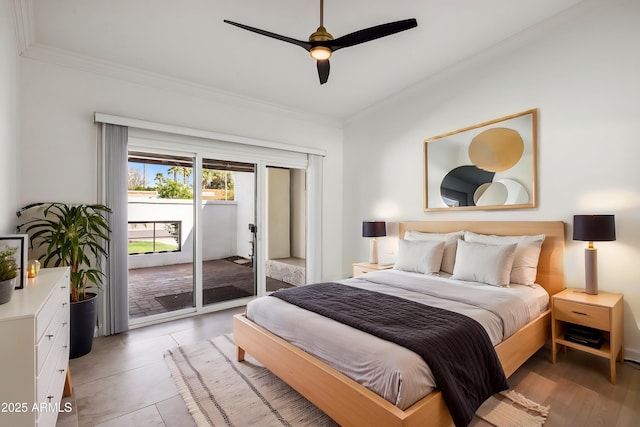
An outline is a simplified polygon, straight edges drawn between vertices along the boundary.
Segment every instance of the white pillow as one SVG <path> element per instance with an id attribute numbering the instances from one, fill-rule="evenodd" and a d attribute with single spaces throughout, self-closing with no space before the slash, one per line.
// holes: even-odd
<path id="1" fill-rule="evenodd" d="M 467 231 L 464 235 L 464 240 L 470 242 L 500 245 L 516 243 L 517 247 L 510 276 L 510 283 L 526 285 L 531 285 L 535 283 L 537 274 L 537 267 L 542 245 L 545 238 L 545 234 L 529 236 L 500 236 L 479 234 Z"/>
<path id="2" fill-rule="evenodd" d="M 402 239 L 399 242 L 398 258 L 394 268 L 400 270 L 412 272 L 417 272 L 425 274 L 439 272 L 444 250 L 445 242 L 429 241 L 410 241 Z"/>
<path id="3" fill-rule="evenodd" d="M 445 242 L 444 251 L 442 262 L 440 269 L 441 270 L 451 274 L 453 272 L 455 261 L 457 245 L 457 241 L 463 238 L 464 234 L 464 231 L 459 231 L 448 233 L 426 233 L 414 231 L 405 231 L 404 239 L 413 241 L 417 240 L 430 241 L 441 241 Z"/>
<path id="4" fill-rule="evenodd" d="M 507 245 L 498 245 L 475 243 L 459 240 L 457 247 L 456 261 L 451 279 L 479 282 L 497 286 L 509 286 L 510 274 L 517 245 L 518 244 L 514 243 Z"/>

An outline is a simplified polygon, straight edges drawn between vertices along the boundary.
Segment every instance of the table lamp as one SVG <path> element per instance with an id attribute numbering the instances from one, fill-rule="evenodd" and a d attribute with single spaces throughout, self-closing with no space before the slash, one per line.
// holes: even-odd
<path id="1" fill-rule="evenodd" d="M 362 227 L 362 236 L 371 238 L 370 245 L 370 252 L 369 263 L 373 264 L 377 264 L 378 260 L 377 237 L 382 237 L 386 236 L 386 223 L 382 221 L 364 221 Z"/>
<path id="2" fill-rule="evenodd" d="M 574 215 L 573 226 L 573 240 L 584 241 L 590 242 L 585 250 L 585 290 L 587 294 L 598 294 L 597 250 L 593 244 L 594 241 L 614 241 L 616 240 L 614 215 Z"/>

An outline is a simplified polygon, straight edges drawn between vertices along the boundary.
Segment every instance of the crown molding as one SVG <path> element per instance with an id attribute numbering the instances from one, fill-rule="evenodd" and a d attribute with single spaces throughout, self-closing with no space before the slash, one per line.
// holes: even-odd
<path id="1" fill-rule="evenodd" d="M 334 118 L 289 108 L 279 105 L 229 92 L 223 90 L 160 74 L 92 57 L 35 42 L 23 53 L 23 57 L 68 68 L 154 88 L 222 103 L 227 105 L 267 112 L 315 123 L 333 128 L 342 129 L 342 122 Z"/>
<path id="2" fill-rule="evenodd" d="M 32 0 L 12 0 L 13 16 L 17 43 L 18 55 L 22 55 L 35 41 L 35 31 L 33 9 L 33 4 Z"/>

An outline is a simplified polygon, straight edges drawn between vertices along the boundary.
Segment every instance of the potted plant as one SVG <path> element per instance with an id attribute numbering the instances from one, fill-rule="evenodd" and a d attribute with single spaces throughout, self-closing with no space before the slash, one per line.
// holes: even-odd
<path id="1" fill-rule="evenodd" d="M 71 303 L 70 324 L 70 358 L 80 357 L 91 351 L 95 326 L 97 321 L 96 292 L 87 292 L 87 285 L 94 285 L 99 288 L 101 277 L 105 276 L 101 269 L 103 260 L 108 254 L 105 248 L 110 239 L 109 235 L 111 231 L 106 216 L 111 210 L 106 206 L 98 204 L 66 204 L 65 203 L 38 203 L 27 206 L 17 213 L 19 217 L 25 210 L 40 209 L 41 213 L 18 227 L 19 231 L 28 232 L 33 248 L 43 247 L 46 252 L 40 256 L 45 267 L 70 266 L 70 299 Z"/>
<path id="2" fill-rule="evenodd" d="M 10 301 L 15 287 L 15 279 L 18 274 L 18 266 L 15 259 L 16 248 L 8 248 L 0 252 L 0 305 Z"/>

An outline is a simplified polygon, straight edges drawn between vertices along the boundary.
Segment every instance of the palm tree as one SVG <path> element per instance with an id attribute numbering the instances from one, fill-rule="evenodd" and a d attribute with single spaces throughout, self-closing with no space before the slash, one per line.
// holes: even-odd
<path id="1" fill-rule="evenodd" d="M 159 185 L 162 183 L 164 177 L 162 173 L 161 172 L 157 172 L 154 180 L 158 186 Z"/>
<path id="2" fill-rule="evenodd" d="M 202 187 L 203 189 L 207 188 L 210 184 L 215 178 L 215 171 L 210 169 L 203 169 L 202 172 Z"/>
<path id="3" fill-rule="evenodd" d="M 185 167 L 181 167 L 181 172 L 183 176 L 183 182 L 186 186 L 188 183 L 188 178 L 191 174 L 193 169 Z"/>
<path id="4" fill-rule="evenodd" d="M 177 175 L 180 171 L 181 167 L 177 166 L 173 166 L 167 170 L 167 173 L 172 173 L 173 175 L 173 180 L 176 181 L 177 181 Z"/>

